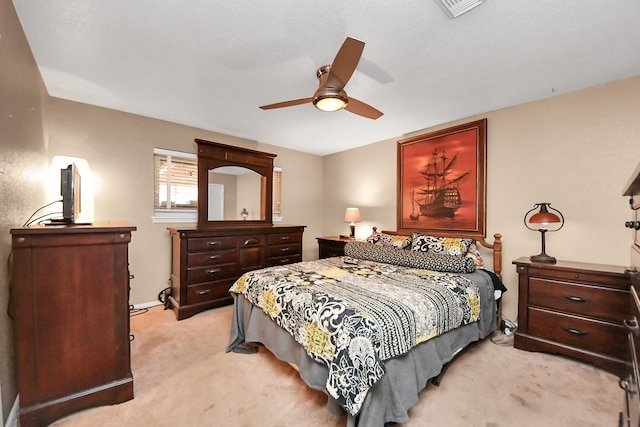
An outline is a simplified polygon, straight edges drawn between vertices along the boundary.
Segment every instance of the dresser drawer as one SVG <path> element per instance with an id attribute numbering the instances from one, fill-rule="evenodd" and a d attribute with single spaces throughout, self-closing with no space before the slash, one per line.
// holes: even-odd
<path id="1" fill-rule="evenodd" d="M 188 286 L 187 296 L 188 300 L 188 304 L 193 304 L 228 296 L 228 292 L 235 280 L 233 279 L 228 279 L 219 281 L 202 283 Z"/>
<path id="2" fill-rule="evenodd" d="M 301 254 L 294 254 L 296 255 L 291 255 L 279 257 L 269 257 L 267 261 L 269 267 L 270 266 L 283 265 L 302 261 L 302 259 Z"/>
<path id="3" fill-rule="evenodd" d="M 187 249 L 189 252 L 194 251 L 211 250 L 230 249 L 234 249 L 236 246 L 236 237 L 231 236 L 229 237 L 219 237 L 214 236 L 210 237 L 189 238 L 187 244 Z"/>
<path id="4" fill-rule="evenodd" d="M 268 240 L 269 245 L 274 245 L 296 243 L 300 243 L 302 237 L 301 233 L 291 232 L 293 233 L 277 233 L 269 235 Z"/>
<path id="5" fill-rule="evenodd" d="M 575 283 L 570 283 L 535 277 L 529 277 L 529 304 L 534 306 L 545 307 L 566 312 L 583 315 L 594 318 L 621 323 L 627 316 L 629 304 L 629 292 L 614 289 Z"/>
<path id="6" fill-rule="evenodd" d="M 237 275 L 237 269 L 236 264 L 222 264 L 220 265 L 190 268 L 187 269 L 187 278 L 188 284 L 200 283 L 201 282 L 213 281 L 223 279 Z"/>
<path id="7" fill-rule="evenodd" d="M 573 347 L 623 360 L 628 359 L 627 336 L 625 328 L 621 325 L 574 316 L 530 307 L 528 313 L 529 334 Z"/>
<path id="8" fill-rule="evenodd" d="M 272 246 L 270 245 L 268 249 L 268 258 L 276 257 L 285 256 L 290 256 L 300 254 L 301 250 L 301 246 L 299 243 L 297 244 L 282 245 Z"/>
<path id="9" fill-rule="evenodd" d="M 629 278 L 621 274 L 600 274 L 596 271 L 587 272 L 577 271 L 568 271 L 552 269 L 544 270 L 546 269 L 530 268 L 530 275 L 533 277 L 547 278 L 552 280 L 554 279 L 587 284 L 609 285 L 621 289 L 628 290 L 629 284 Z"/>
<path id="10" fill-rule="evenodd" d="M 234 250 L 222 250 L 220 251 L 194 252 L 187 254 L 187 264 L 189 267 L 213 265 L 229 263 L 234 263 L 237 257 L 237 252 Z"/>

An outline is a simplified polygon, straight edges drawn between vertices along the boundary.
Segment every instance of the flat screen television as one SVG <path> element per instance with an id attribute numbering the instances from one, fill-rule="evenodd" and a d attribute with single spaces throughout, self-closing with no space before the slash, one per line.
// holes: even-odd
<path id="1" fill-rule="evenodd" d="M 69 224 L 75 224 L 81 211 L 81 177 L 77 167 L 74 162 L 65 168 L 61 169 L 61 190 L 60 190 L 62 198 L 63 212 L 62 222 Z"/>

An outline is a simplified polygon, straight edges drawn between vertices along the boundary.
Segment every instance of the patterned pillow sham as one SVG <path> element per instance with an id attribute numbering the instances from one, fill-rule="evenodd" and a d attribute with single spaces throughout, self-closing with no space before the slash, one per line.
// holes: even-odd
<path id="1" fill-rule="evenodd" d="M 349 242 L 344 247 L 345 255 L 354 258 L 397 265 L 402 266 L 442 272 L 463 273 L 470 273 L 476 270 L 476 266 L 472 258 L 453 256 L 442 254 L 418 252 L 414 251 L 401 251 L 392 248 L 364 242 Z"/>
<path id="2" fill-rule="evenodd" d="M 443 254 L 461 257 L 464 257 L 468 252 L 470 245 L 475 242 L 473 238 L 462 238 L 440 237 L 426 235 L 422 235 L 418 233 L 413 233 L 412 240 L 411 251 L 417 251 L 438 254 Z"/>
<path id="3" fill-rule="evenodd" d="M 403 249 L 411 247 L 411 237 L 409 236 L 393 235 L 380 232 L 377 232 L 367 238 L 366 241 L 368 243 L 372 243 L 380 246 L 393 247 L 399 249 Z"/>

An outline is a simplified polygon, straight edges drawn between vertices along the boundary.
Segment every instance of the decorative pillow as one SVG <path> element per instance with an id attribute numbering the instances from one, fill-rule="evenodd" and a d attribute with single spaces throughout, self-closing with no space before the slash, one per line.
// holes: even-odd
<path id="1" fill-rule="evenodd" d="M 477 248 L 476 244 L 472 243 L 469 247 L 468 250 L 468 254 L 467 252 L 466 257 L 473 259 L 475 264 L 477 268 L 485 268 L 484 261 L 480 253 Z"/>
<path id="2" fill-rule="evenodd" d="M 381 246 L 388 246 L 393 247 L 399 249 L 405 249 L 411 245 L 411 236 L 392 235 L 380 232 L 377 232 L 366 239 L 366 243 L 372 243 Z"/>
<path id="3" fill-rule="evenodd" d="M 412 245 L 411 250 L 416 251 L 427 252 L 437 254 L 444 254 L 462 257 L 466 255 L 471 244 L 474 243 L 474 239 L 468 238 L 434 237 L 436 236 L 421 235 L 418 233 L 414 233 L 412 237 Z"/>
<path id="4" fill-rule="evenodd" d="M 474 262 L 471 258 L 441 254 L 397 250 L 389 246 L 384 246 L 363 242 L 349 242 L 344 246 L 345 256 L 359 259 L 396 265 L 442 272 L 465 273 L 470 273 L 475 271 L 476 267 Z"/>

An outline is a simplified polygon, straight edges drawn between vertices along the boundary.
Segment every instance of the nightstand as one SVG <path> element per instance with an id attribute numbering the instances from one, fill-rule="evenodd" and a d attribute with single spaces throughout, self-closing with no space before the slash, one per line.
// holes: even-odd
<path id="1" fill-rule="evenodd" d="M 316 240 L 318 241 L 319 253 L 319 259 L 339 256 L 344 256 L 344 246 L 349 242 L 357 240 L 346 237 L 346 238 L 338 236 L 327 236 L 323 237 L 317 237 Z"/>
<path id="2" fill-rule="evenodd" d="M 630 279 L 623 266 L 618 266 L 562 261 L 552 264 L 532 263 L 527 256 L 513 261 L 516 266 L 519 280 L 518 326 L 514 340 L 514 347 L 524 350 L 557 353 L 591 363 L 622 377 L 628 370 L 629 359 L 627 333 L 623 321 L 629 318 Z"/>

